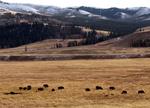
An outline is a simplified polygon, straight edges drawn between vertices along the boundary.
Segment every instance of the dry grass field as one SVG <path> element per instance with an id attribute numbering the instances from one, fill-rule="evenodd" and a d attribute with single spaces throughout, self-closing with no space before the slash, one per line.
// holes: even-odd
<path id="1" fill-rule="evenodd" d="M 86 60 L 64 61 L 52 61 L 18 62 L 0 62 L 0 107 L 3 108 L 150 108 L 150 59 L 120 59 L 116 60 Z M 20 91 L 17 87 L 24 86 L 28 85 L 32 85 L 32 90 L 28 91 Z M 45 83 L 49 85 L 49 87 L 43 91 L 38 91 L 37 93 L 37 88 L 42 86 Z M 12 92 L 21 93 L 23 94 L 9 95 L 3 94 L 5 93 Z M 96 85 L 102 86 L 104 90 L 95 90 Z M 66 88 L 63 90 L 59 90 L 56 88 L 60 86 L 64 86 Z M 146 94 L 138 94 L 138 90 L 144 90 Z M 109 86 L 113 86 L 117 89 L 113 90 L 109 90 Z M 121 94 L 122 90 L 126 90 L 129 94 Z M 89 88 L 92 90 L 86 93 L 85 88 Z M 53 87 L 55 90 L 53 93 L 51 90 Z"/>
<path id="2" fill-rule="evenodd" d="M 110 31 L 98 30 L 96 30 L 97 34 L 103 35 L 104 36 L 108 36 L 110 33 Z M 93 30 L 89 28 L 82 27 L 82 30 L 85 32 L 91 32 Z"/>

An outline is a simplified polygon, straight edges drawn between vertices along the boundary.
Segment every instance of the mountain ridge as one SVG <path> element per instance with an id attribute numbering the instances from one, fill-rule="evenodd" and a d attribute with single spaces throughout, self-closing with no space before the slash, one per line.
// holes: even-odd
<path id="1" fill-rule="evenodd" d="M 67 17 L 85 16 L 90 17 L 96 17 L 102 19 L 118 20 L 122 20 L 135 19 L 140 21 L 141 19 L 137 19 L 141 16 L 150 14 L 150 8 L 146 7 L 141 7 L 125 8 L 121 8 L 113 7 L 105 9 L 101 8 L 88 7 L 82 6 L 78 7 L 62 8 L 54 6 L 46 6 L 40 5 L 28 4 L 10 3 L 5 3 L 7 2 L 0 1 L 0 9 L 6 10 L 6 13 L 16 13 L 33 14 L 37 14 L 53 16 L 54 15 L 64 14 Z M 147 20 L 149 20 L 150 16 L 149 17 L 149 18 L 146 17 Z M 144 17 L 142 20 L 145 20 Z"/>

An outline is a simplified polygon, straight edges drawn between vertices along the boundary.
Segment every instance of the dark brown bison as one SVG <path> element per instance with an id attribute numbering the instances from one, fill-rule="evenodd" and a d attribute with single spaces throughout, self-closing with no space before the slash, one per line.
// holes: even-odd
<path id="1" fill-rule="evenodd" d="M 104 89 L 100 86 L 96 86 L 96 90 L 102 90 Z"/>
<path id="2" fill-rule="evenodd" d="M 145 94 L 144 90 L 140 90 L 139 89 L 138 94 Z"/>
<path id="3" fill-rule="evenodd" d="M 127 91 L 123 90 L 121 94 L 127 94 Z"/>
<path id="4" fill-rule="evenodd" d="M 108 88 L 111 90 L 115 90 L 115 87 L 112 86 Z"/>
<path id="5" fill-rule="evenodd" d="M 58 89 L 59 90 L 61 90 L 65 88 L 63 86 L 59 86 Z"/>
<path id="6" fill-rule="evenodd" d="M 48 84 L 44 84 L 43 86 L 44 88 L 48 88 L 50 86 Z"/>
<path id="7" fill-rule="evenodd" d="M 91 92 L 90 88 L 86 88 L 85 91 L 89 92 L 90 90 Z"/>

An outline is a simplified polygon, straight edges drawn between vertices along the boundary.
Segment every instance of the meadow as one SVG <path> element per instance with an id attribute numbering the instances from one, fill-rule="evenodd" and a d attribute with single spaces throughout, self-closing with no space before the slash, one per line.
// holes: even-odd
<path id="1" fill-rule="evenodd" d="M 103 60 L 81 60 L 47 61 L 32 61 L 24 62 L 26 61 L 20 62 L 0 62 L 0 107 L 3 108 L 55 108 L 116 108 L 149 108 L 150 104 L 150 59 L 146 58 L 144 59 L 125 59 Z M 28 85 L 32 85 L 32 90 L 19 90 L 19 87 L 24 87 Z M 38 91 L 38 88 L 43 86 L 43 84 L 47 84 L 50 86 L 42 91 Z M 95 86 L 100 86 L 104 89 L 100 90 L 96 90 Z M 65 88 L 62 90 L 58 90 L 59 85 Z M 139 89 L 145 92 L 142 94 L 138 94 Z M 21 93 L 19 94 L 5 94 L 10 92 Z M 115 90 L 110 90 L 109 86 L 110 87 L 115 87 Z M 122 94 L 123 90 L 127 91 L 127 94 Z M 90 91 L 85 91 L 86 87 L 90 89 Z M 52 91 L 53 88 L 56 91 Z"/>

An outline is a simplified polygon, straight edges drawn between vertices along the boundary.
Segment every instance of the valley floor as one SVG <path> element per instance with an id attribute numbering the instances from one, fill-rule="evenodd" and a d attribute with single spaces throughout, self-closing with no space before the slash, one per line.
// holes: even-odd
<path id="1" fill-rule="evenodd" d="M 145 48 L 138 48 L 122 47 L 118 45 L 117 46 L 117 47 L 112 45 L 115 43 L 115 40 L 110 40 L 93 45 L 84 46 L 70 47 L 66 47 L 68 41 L 74 41 L 72 40 L 64 40 L 64 41 L 60 39 L 55 40 L 55 39 L 53 40 L 45 40 L 43 41 L 30 44 L 27 45 L 27 52 L 25 52 L 25 46 L 15 47 L 17 48 L 1 49 L 0 51 L 0 55 L 27 55 L 44 54 L 107 54 L 105 55 L 110 54 L 146 54 L 150 53 L 150 49 L 149 47 Z M 53 48 L 56 43 L 60 43 L 64 44 L 65 47 L 63 48 Z"/>
<path id="2" fill-rule="evenodd" d="M 149 108 L 150 104 L 150 59 L 119 59 L 117 60 L 85 60 L 63 61 L 46 61 L 24 62 L 0 62 L 0 108 L 41 108 L 45 107 L 52 108 L 109 108 Z M 33 88 L 31 91 L 21 91 L 17 88 L 21 86 L 26 86 L 31 84 Z M 49 88 L 48 88 L 43 91 L 38 91 L 37 93 L 37 88 L 40 87 L 45 83 L 49 84 Z M 11 95 L 6 95 L 3 93 L 12 92 L 10 91 L 18 92 L 23 94 Z M 95 90 L 96 85 L 102 86 L 104 90 Z M 57 86 L 63 86 L 66 88 L 63 90 L 57 90 Z M 146 94 L 138 94 L 138 90 L 144 90 Z M 113 90 L 109 90 L 109 86 L 113 86 L 117 89 Z M 122 90 L 126 90 L 129 94 L 121 94 Z M 85 88 L 89 88 L 92 90 L 86 93 Z M 56 91 L 52 92 L 51 90 L 53 87 Z"/>

